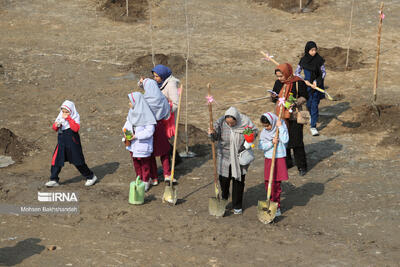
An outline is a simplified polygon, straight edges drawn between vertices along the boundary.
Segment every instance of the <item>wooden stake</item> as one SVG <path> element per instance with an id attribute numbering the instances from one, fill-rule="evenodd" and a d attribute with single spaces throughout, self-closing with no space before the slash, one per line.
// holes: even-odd
<path id="1" fill-rule="evenodd" d="M 153 35 L 152 18 L 152 13 L 151 0 L 148 1 L 149 5 L 149 16 L 150 32 L 150 39 L 151 45 L 152 61 L 153 67 L 155 67 L 155 59 L 154 52 L 153 39 Z"/>
<path id="2" fill-rule="evenodd" d="M 354 0 L 352 0 L 351 11 L 350 21 L 349 30 L 349 35 L 347 51 L 346 60 L 345 68 L 347 71 L 348 67 L 349 55 L 350 45 L 352 34 L 352 28 L 353 12 L 354 4 Z"/>
<path id="3" fill-rule="evenodd" d="M 188 15 L 187 4 L 187 0 L 184 0 L 185 16 L 186 37 L 187 48 L 187 52 L 185 60 L 185 82 L 186 82 L 185 86 L 187 91 L 186 90 L 185 103 L 185 139 L 186 145 L 185 149 L 187 154 L 189 153 L 188 142 L 188 90 L 188 64 L 190 53 L 190 43 Z"/>
<path id="4" fill-rule="evenodd" d="M 374 80 L 373 93 L 373 102 L 375 103 L 377 99 L 377 94 L 378 76 L 379 61 L 380 51 L 381 33 L 383 18 L 383 12 L 384 2 L 381 2 L 380 9 L 380 13 L 378 30 L 377 45 L 377 52 L 375 70 Z"/>
<path id="5" fill-rule="evenodd" d="M 129 16 L 129 0 L 126 0 L 126 15 Z"/>
<path id="6" fill-rule="evenodd" d="M 302 0 L 300 0 L 299 3 L 300 8 L 300 12 L 302 12 Z"/>

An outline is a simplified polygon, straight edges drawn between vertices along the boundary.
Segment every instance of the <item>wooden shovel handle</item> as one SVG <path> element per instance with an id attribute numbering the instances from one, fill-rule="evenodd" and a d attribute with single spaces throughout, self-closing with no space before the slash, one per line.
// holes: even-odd
<path id="1" fill-rule="evenodd" d="M 215 147 L 215 143 L 213 140 L 211 143 L 212 149 L 212 153 L 214 169 L 214 182 L 216 187 L 218 188 L 218 183 L 217 176 L 218 178 L 217 169 L 217 164 Z M 209 128 L 212 129 L 213 129 L 213 120 L 212 107 L 212 103 L 210 102 L 208 102 L 209 114 Z M 212 96 L 211 95 L 211 92 L 210 83 L 207 84 L 208 92 L 208 97 Z"/>
<path id="2" fill-rule="evenodd" d="M 269 177 L 267 193 L 267 203 L 270 199 L 271 193 L 271 188 L 273 177 L 274 170 L 275 166 L 275 160 L 276 156 L 277 144 L 274 144 L 273 152 L 271 162 L 270 172 Z M 278 118 L 278 120 L 281 120 L 282 115 L 283 111 L 283 107 L 281 107 L 280 110 Z M 278 126 L 276 132 L 275 136 L 279 138 L 279 128 Z M 283 95 L 285 95 L 286 89 L 286 85 L 285 83 L 283 90 Z"/>
<path id="3" fill-rule="evenodd" d="M 276 65 L 278 65 L 280 64 L 271 57 L 269 56 L 265 53 L 266 52 L 260 51 L 263 56 L 264 54 L 264 56 L 267 60 L 272 62 Z"/>
<path id="4" fill-rule="evenodd" d="M 178 135 L 179 122 L 181 106 L 181 101 L 183 93 L 183 83 L 181 83 L 181 85 L 179 97 L 178 107 L 176 121 L 175 129 L 175 133 L 173 147 L 172 168 L 171 166 L 171 180 L 170 184 L 172 188 L 173 182 L 175 166 L 176 152 L 176 151 Z"/>

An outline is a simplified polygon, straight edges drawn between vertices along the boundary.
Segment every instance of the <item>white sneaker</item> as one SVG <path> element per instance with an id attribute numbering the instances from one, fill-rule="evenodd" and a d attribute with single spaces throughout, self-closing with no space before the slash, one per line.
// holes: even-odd
<path id="1" fill-rule="evenodd" d="M 145 185 L 145 192 L 147 192 L 150 188 L 150 182 L 143 182 Z"/>
<path id="2" fill-rule="evenodd" d="M 51 180 L 47 182 L 46 182 L 45 186 L 50 187 L 54 187 L 59 186 L 59 183 L 57 181 Z"/>
<path id="3" fill-rule="evenodd" d="M 319 134 L 318 130 L 315 128 L 310 128 L 310 133 L 311 131 L 312 136 L 318 136 Z"/>
<path id="4" fill-rule="evenodd" d="M 164 178 L 164 182 L 170 182 L 171 181 L 171 177 L 169 176 L 165 176 Z M 173 183 L 176 183 L 176 179 L 173 179 Z"/>
<path id="5" fill-rule="evenodd" d="M 275 217 L 278 217 L 282 215 L 280 208 L 278 208 L 276 212 Z"/>
<path id="6" fill-rule="evenodd" d="M 156 179 L 150 179 L 151 185 L 154 186 L 158 185 L 158 179 L 154 178 Z"/>
<path id="7" fill-rule="evenodd" d="M 97 178 L 95 174 L 92 179 L 88 179 L 85 183 L 85 186 L 91 186 L 95 184 L 97 180 Z"/>
<path id="8" fill-rule="evenodd" d="M 243 213 L 242 209 L 234 209 L 234 214 L 239 215 L 241 215 Z"/>

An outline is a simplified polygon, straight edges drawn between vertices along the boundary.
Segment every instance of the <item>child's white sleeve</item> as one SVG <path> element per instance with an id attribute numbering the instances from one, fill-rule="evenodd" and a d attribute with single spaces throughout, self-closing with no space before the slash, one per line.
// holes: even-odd
<path id="1" fill-rule="evenodd" d="M 267 151 L 271 149 L 272 147 L 273 149 L 273 143 L 269 141 L 265 141 L 261 140 L 260 139 L 258 147 L 260 150 Z"/>
<path id="2" fill-rule="evenodd" d="M 286 145 L 289 141 L 289 137 L 288 130 L 284 122 L 283 122 L 281 126 L 279 128 L 279 140 Z"/>
<path id="3" fill-rule="evenodd" d="M 142 131 L 135 132 L 135 139 L 141 140 L 142 139 L 147 139 L 153 136 L 155 130 L 155 126 L 153 125 L 146 125 Z"/>
<path id="4" fill-rule="evenodd" d="M 129 119 L 127 119 L 123 127 L 123 130 L 125 128 L 130 131 L 133 132 L 132 125 L 128 120 Z"/>

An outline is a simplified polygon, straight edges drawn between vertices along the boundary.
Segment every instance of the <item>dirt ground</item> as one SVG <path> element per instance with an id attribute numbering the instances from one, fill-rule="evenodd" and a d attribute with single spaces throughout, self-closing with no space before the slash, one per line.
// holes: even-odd
<path id="1" fill-rule="evenodd" d="M 170 65 L 179 78 L 183 78 L 186 53 L 186 34 L 184 1 L 130 1 L 131 18 L 125 18 L 125 1 L 73 0 L 65 1 L 43 0 L 0 0 L 0 129 L 5 128 L 0 144 L 1 154 L 7 154 L 5 142 L 16 140 L 26 149 L 14 165 L 0 169 L 0 203 L 13 205 L 38 204 L 36 192 L 78 192 L 80 213 L 76 215 L 0 215 L 0 266 L 19 266 L 399 266 L 400 258 L 400 209 L 399 74 L 400 55 L 397 51 L 399 46 L 400 6 L 399 1 L 385 1 L 385 18 L 383 26 L 377 109 L 370 105 L 374 72 L 379 1 L 355 1 L 349 70 L 345 72 L 343 67 L 348 40 L 350 1 L 338 0 L 315 1 L 301 14 L 290 0 L 284 6 L 282 1 L 212 1 L 188 1 L 190 45 L 188 90 L 183 100 L 182 124 L 185 120 L 186 102 L 189 126 L 189 148 L 198 153 L 197 157 L 184 160 L 176 169 L 179 203 L 175 206 L 161 204 L 164 183 L 150 189 L 142 206 L 128 205 L 129 182 L 135 179 L 131 161 L 121 142 L 121 128 L 128 112 L 127 93 L 138 89 L 136 83 L 141 75 L 151 75 L 151 38 L 156 60 Z M 320 136 L 312 138 L 306 126 L 304 132 L 309 171 L 305 177 L 299 177 L 296 168 L 289 169 L 289 181 L 283 183 L 282 204 L 283 216 L 272 225 L 262 225 L 256 215 L 257 201 L 266 197 L 263 181 L 263 157 L 259 150 L 246 178 L 243 215 L 233 215 L 230 210 L 225 217 L 217 219 L 208 215 L 208 198 L 213 195 L 210 149 L 205 132 L 208 124 L 206 83 L 211 83 L 213 96 L 216 100 L 214 118 L 221 116 L 225 108 L 233 105 L 257 123 L 262 113 L 273 110 L 272 104 L 266 100 L 247 102 L 242 101 L 265 96 L 274 83 L 274 65 L 261 59 L 260 50 L 268 51 L 278 62 L 289 62 L 296 65 L 308 40 L 316 41 L 327 61 L 326 84 L 331 95 L 340 101 L 321 100 L 319 125 Z M 83 179 L 74 167 L 67 164 L 60 175 L 62 185 L 54 190 L 43 187 L 49 176 L 51 155 L 56 144 L 56 135 L 50 127 L 57 115 L 59 106 L 65 99 L 74 100 L 81 117 L 81 137 L 86 161 L 100 179 L 95 186 L 85 189 Z M 185 139 L 181 136 L 178 149 L 183 152 Z M 153 33 L 150 34 L 149 18 L 151 13 Z"/>

